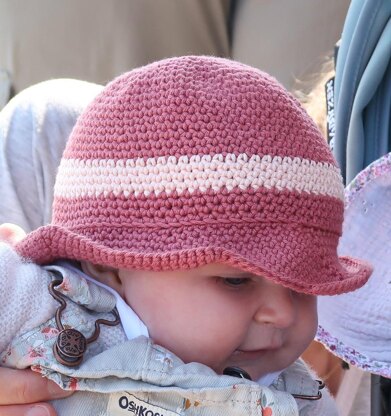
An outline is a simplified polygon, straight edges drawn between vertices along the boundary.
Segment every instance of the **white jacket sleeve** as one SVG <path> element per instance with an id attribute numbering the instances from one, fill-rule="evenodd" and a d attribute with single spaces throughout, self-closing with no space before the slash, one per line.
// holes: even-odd
<path id="1" fill-rule="evenodd" d="M 56 173 L 66 142 L 79 114 L 103 87 L 83 81 L 61 79 L 47 81 L 33 86 L 20 93 L 9 102 L 0 113 L 0 187 L 2 194 L 0 201 L 0 223 L 9 222 L 19 225 L 27 232 L 37 228 L 50 222 L 52 208 L 53 190 Z"/>
<path id="2" fill-rule="evenodd" d="M 4 351 L 14 337 L 23 334 L 28 330 L 38 326 L 46 321 L 53 316 L 58 304 L 51 296 L 48 291 L 48 284 L 50 280 L 49 272 L 34 264 L 23 261 L 9 245 L 0 242 L 0 353 Z"/>

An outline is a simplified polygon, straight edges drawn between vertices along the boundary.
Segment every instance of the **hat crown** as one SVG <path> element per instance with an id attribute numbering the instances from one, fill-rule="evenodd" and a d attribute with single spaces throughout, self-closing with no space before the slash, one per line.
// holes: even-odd
<path id="1" fill-rule="evenodd" d="M 64 158 L 95 159 L 129 159 L 165 156 L 231 154 L 265 155 L 306 159 L 334 164 L 334 160 L 316 126 L 292 96 L 270 76 L 256 69 L 226 59 L 191 56 L 160 61 L 122 75 L 109 84 L 78 120 L 64 154 Z"/>
<path id="2" fill-rule="evenodd" d="M 297 210 L 293 219 L 270 208 L 254 216 L 256 197 L 246 198 L 242 192 L 294 190 L 303 193 L 321 194 L 338 199 L 342 199 L 343 189 L 338 169 L 322 136 L 312 121 L 294 98 L 272 77 L 256 69 L 227 59 L 191 56 L 160 61 L 122 75 L 109 84 L 80 117 L 67 144 L 56 181 L 54 207 L 54 224 L 77 226 L 88 223 L 117 222 L 119 205 L 127 205 L 120 217 L 123 226 L 140 222 L 151 224 L 154 218 L 168 226 L 178 222 L 187 223 L 190 217 L 202 222 L 208 213 L 208 220 L 228 221 L 235 212 L 236 220 L 267 221 L 295 221 L 337 232 L 341 229 L 342 217 L 340 204 L 331 203 L 331 208 L 314 220 L 314 215 L 303 215 Z M 117 201 L 110 206 L 117 214 L 109 212 L 105 201 L 94 205 L 94 209 L 81 212 L 69 207 L 82 197 L 108 198 Z M 226 206 L 217 194 L 238 193 L 242 198 L 233 198 Z M 187 194 L 198 195 L 197 201 L 183 203 L 177 200 Z M 204 199 L 207 193 L 214 195 L 213 202 Z M 158 198 L 157 202 L 143 203 L 143 197 L 151 201 Z M 135 200 L 129 206 L 129 198 Z"/>

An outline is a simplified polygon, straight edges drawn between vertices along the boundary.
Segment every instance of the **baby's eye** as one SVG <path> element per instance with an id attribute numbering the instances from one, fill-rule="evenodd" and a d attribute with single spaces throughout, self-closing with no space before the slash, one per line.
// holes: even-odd
<path id="1" fill-rule="evenodd" d="M 250 283 L 251 279 L 249 278 L 235 277 L 231 277 L 233 278 L 222 278 L 222 279 L 224 283 L 225 284 L 231 287 L 238 287 L 246 285 Z"/>

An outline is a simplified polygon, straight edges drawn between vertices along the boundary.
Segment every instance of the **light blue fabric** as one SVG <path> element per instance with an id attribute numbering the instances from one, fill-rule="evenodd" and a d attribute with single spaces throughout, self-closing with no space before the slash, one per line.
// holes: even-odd
<path id="1" fill-rule="evenodd" d="M 59 336 L 55 316 L 35 326 L 29 321 L 28 329 L 14 336 L 9 345 L 0 354 L 0 365 L 13 368 L 32 368 L 55 382 L 65 389 L 78 390 L 72 397 L 53 402 L 59 416 L 82 416 L 86 415 L 117 416 L 125 415 L 144 416 L 218 416 L 223 414 L 227 416 L 254 416 L 262 414 L 264 410 L 280 416 L 336 416 L 336 411 L 326 391 L 321 400 L 294 399 L 293 395 L 318 396 L 319 384 L 312 376 L 302 361 L 298 360 L 283 371 L 270 387 L 262 386 L 255 382 L 240 378 L 216 374 L 211 368 L 197 362 L 185 363 L 169 351 L 143 336 L 128 341 L 121 325 L 113 326 L 102 325 L 99 337 L 88 345 L 82 361 L 77 367 L 67 367 L 56 361 L 53 346 Z M 61 317 L 64 326 L 78 330 L 88 338 L 94 333 L 97 318 L 113 320 L 111 312 L 116 304 L 115 296 L 93 282 L 81 278 L 70 269 L 57 266 L 44 266 L 41 277 L 47 286 L 53 279 L 61 281 L 55 287 L 67 301 Z M 0 274 L 0 281 L 10 278 L 4 266 Z M 42 302 L 53 301 L 49 291 L 45 290 Z M 29 285 L 30 276 L 27 269 L 23 276 L 25 285 Z M 33 301 L 36 296 L 34 290 L 29 291 Z M 37 272 L 38 266 L 31 264 L 32 271 Z M 0 322 L 7 319 L 0 315 Z M 4 250 L 13 251 L 7 246 Z"/>
<path id="2" fill-rule="evenodd" d="M 362 170 L 369 164 L 391 150 L 390 143 L 391 60 L 391 0 L 353 0 L 349 9 L 343 30 L 340 48 L 337 61 L 335 84 L 336 131 L 333 146 L 335 156 L 340 166 L 345 182 L 349 182 Z"/>

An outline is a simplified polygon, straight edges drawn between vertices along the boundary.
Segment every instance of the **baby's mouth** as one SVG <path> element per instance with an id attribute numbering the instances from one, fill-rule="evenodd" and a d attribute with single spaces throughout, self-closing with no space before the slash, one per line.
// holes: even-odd
<path id="1" fill-rule="evenodd" d="M 271 349 L 265 348 L 266 349 L 250 350 L 235 350 L 232 355 L 232 357 L 238 358 L 241 360 L 245 360 L 245 361 L 249 360 L 253 360 L 258 358 L 262 358 L 267 352 L 271 351 Z"/>
<path id="2" fill-rule="evenodd" d="M 235 360 L 237 359 L 246 361 L 250 361 L 259 359 L 263 358 L 266 354 L 271 352 L 275 352 L 281 348 L 283 344 L 279 343 L 275 343 L 264 347 L 256 349 L 251 350 L 241 349 L 237 349 L 233 352 L 232 356 Z"/>
<path id="3" fill-rule="evenodd" d="M 280 331 L 274 331 L 268 334 L 269 336 L 267 337 L 268 341 L 264 344 L 260 343 L 257 345 L 247 345 L 239 346 L 232 354 L 232 358 L 237 359 L 243 360 L 247 361 L 248 360 L 252 361 L 261 358 L 263 358 L 265 354 L 270 353 L 276 352 L 282 348 L 284 344 L 283 336 Z"/>

